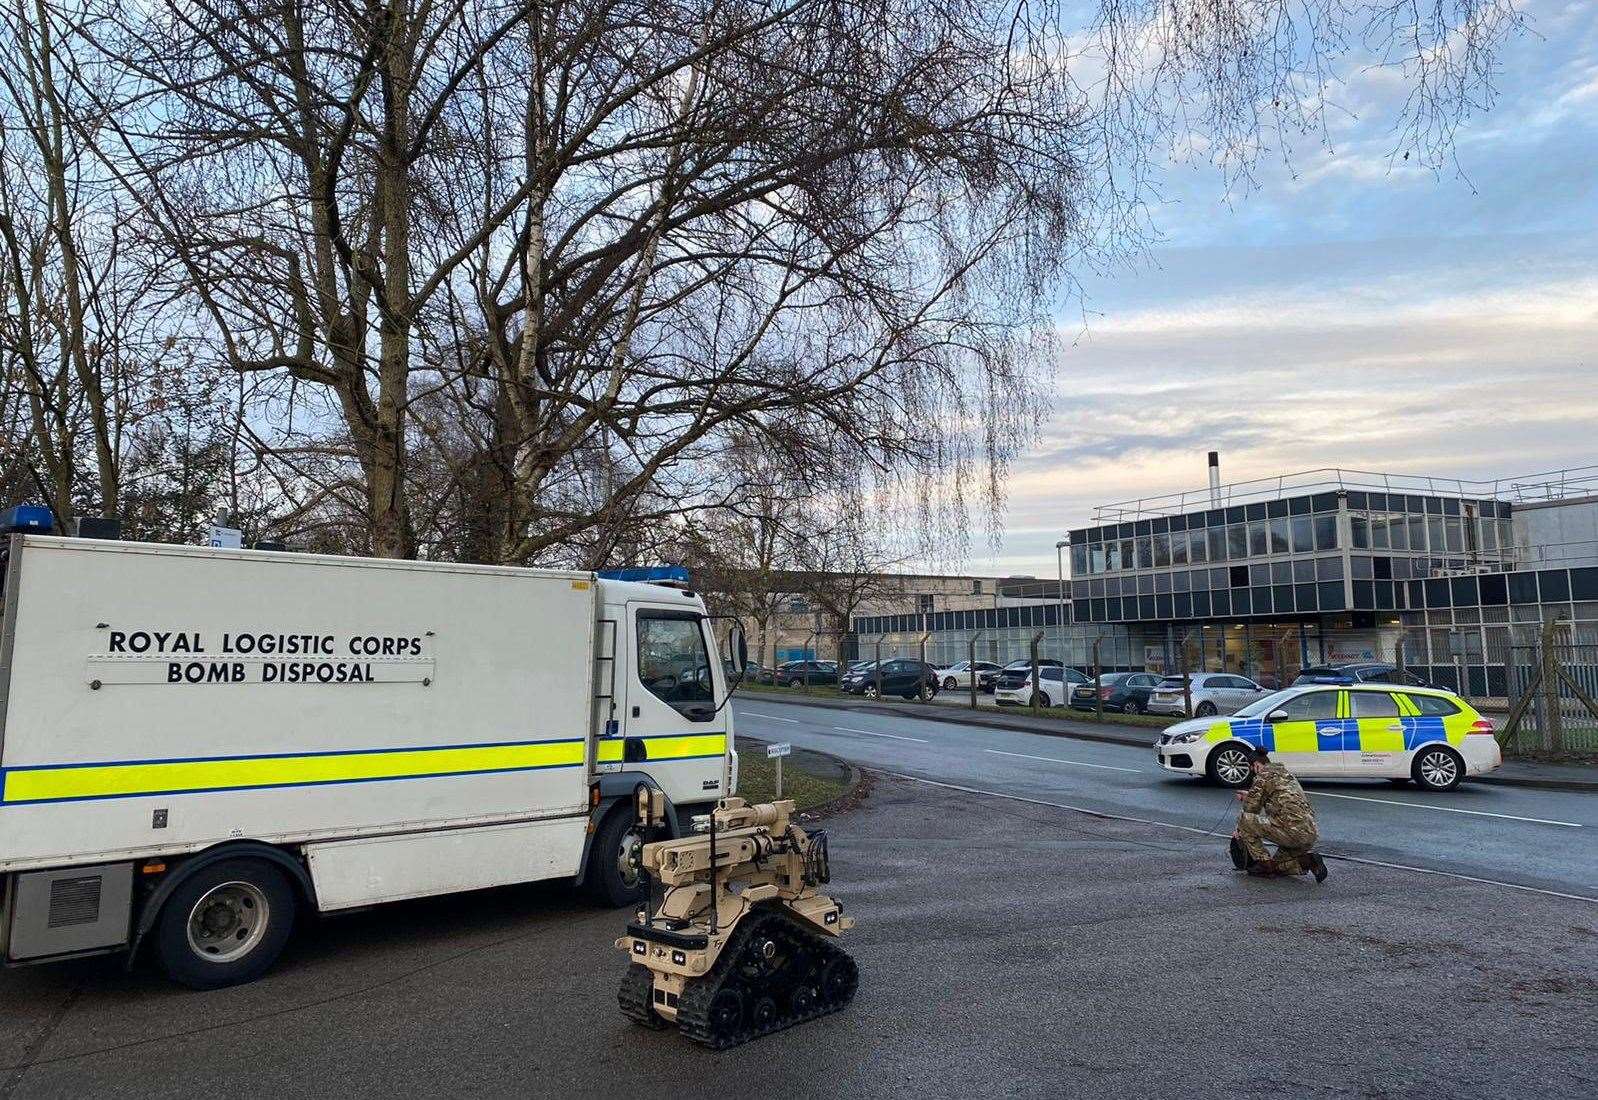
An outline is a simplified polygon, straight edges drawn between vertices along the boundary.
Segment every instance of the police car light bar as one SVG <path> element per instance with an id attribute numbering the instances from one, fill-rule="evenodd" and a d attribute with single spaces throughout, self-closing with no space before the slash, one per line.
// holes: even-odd
<path id="1" fill-rule="evenodd" d="M 651 567 L 631 567 L 601 570 L 595 571 L 599 579 L 685 586 L 691 582 L 688 570 L 681 566 L 653 566 Z"/>

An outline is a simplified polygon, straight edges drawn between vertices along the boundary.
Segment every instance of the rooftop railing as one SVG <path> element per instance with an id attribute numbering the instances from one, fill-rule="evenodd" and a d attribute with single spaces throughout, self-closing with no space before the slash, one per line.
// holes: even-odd
<path id="1" fill-rule="evenodd" d="M 1161 495 L 1142 497 L 1100 505 L 1093 510 L 1091 524 L 1099 525 L 1334 491 L 1357 491 L 1491 499 L 1520 503 L 1548 501 L 1598 493 L 1598 464 L 1500 479 L 1478 480 L 1399 474 L 1339 468 L 1322 468 Z"/>

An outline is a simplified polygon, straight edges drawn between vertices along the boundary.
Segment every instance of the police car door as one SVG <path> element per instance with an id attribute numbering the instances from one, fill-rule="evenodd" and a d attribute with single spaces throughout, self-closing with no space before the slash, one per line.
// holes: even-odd
<path id="1" fill-rule="evenodd" d="M 1335 689 L 1311 690 L 1290 698 L 1272 713 L 1283 712 L 1283 717 L 1272 722 L 1273 744 L 1272 757 L 1298 776 L 1334 776 L 1347 773 L 1343 750 L 1344 723 L 1338 716 L 1342 693 Z"/>
<path id="2" fill-rule="evenodd" d="M 1405 729 L 1398 700 L 1388 691 L 1349 690 L 1350 714 L 1357 727 L 1357 744 L 1347 746 L 1351 773 L 1387 776 L 1408 775 Z"/>
<path id="3" fill-rule="evenodd" d="M 718 798 L 726 751 L 726 708 L 716 709 L 721 686 L 701 615 L 694 611 L 629 604 L 633 630 L 633 674 L 628 678 L 624 722 L 625 768 L 647 772 L 677 806 Z"/>

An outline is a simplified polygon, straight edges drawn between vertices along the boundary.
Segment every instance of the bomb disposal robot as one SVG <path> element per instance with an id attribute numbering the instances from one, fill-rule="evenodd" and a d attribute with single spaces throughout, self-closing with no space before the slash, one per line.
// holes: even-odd
<path id="1" fill-rule="evenodd" d="M 856 962 L 833 941 L 854 923 L 839 901 L 817 891 L 830 877 L 825 833 L 808 834 L 792 823 L 793 801 L 754 805 L 730 796 L 696 824 L 706 827 L 703 835 L 649 843 L 641 851 L 641 866 L 665 891 L 652 915 L 648 902 L 616 944 L 633 960 L 618 995 L 623 1014 L 643 1027 L 662 1028 L 674 1022 L 682 1033 L 705 1047 L 726 1048 L 845 1007 L 853 997 L 858 978 Z M 649 829 L 662 826 L 666 814 L 660 792 L 641 787 L 636 794 L 639 822 Z"/>

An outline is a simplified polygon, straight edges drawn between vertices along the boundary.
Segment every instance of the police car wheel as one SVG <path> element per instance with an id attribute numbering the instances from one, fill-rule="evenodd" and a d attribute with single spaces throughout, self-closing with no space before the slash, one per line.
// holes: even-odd
<path id="1" fill-rule="evenodd" d="M 210 863 L 180 883 L 164 904 L 154 930 L 154 945 L 161 967 L 172 980 L 195 989 L 214 989 L 250 981 L 264 973 L 278 958 L 292 930 L 296 906 L 294 890 L 279 870 L 263 859 L 237 858 Z"/>
<path id="2" fill-rule="evenodd" d="M 1441 792 L 1454 789 L 1462 781 L 1465 769 L 1463 760 L 1454 750 L 1441 746 L 1430 746 L 1418 752 L 1412 767 L 1414 781 L 1424 789 Z"/>
<path id="3" fill-rule="evenodd" d="M 1213 783 L 1231 789 L 1240 789 L 1249 785 L 1252 775 L 1247 747 L 1234 743 L 1220 746 L 1210 754 L 1206 764 L 1206 772 Z"/>

